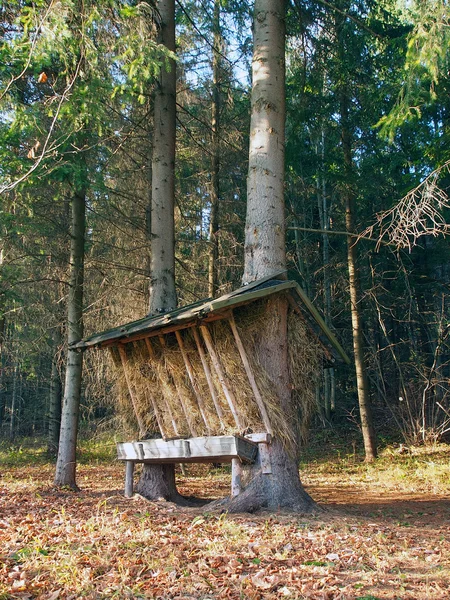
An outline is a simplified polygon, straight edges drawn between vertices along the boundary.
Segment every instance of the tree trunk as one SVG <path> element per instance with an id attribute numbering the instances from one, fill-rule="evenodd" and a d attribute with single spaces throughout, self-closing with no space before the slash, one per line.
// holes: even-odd
<path id="1" fill-rule="evenodd" d="M 154 128 L 152 166 L 151 229 L 150 296 L 150 314 L 161 313 L 175 308 L 177 304 L 175 285 L 175 239 L 174 228 L 175 180 L 176 104 L 176 66 L 174 61 L 170 59 L 170 70 L 161 67 L 159 83 L 156 88 L 154 100 Z M 175 468 L 173 464 L 161 465 L 145 464 L 135 491 L 150 500 L 163 499 L 183 504 L 183 497 L 177 492 L 175 482 Z M 175 52 L 175 0 L 159 0 L 157 6 L 161 20 L 158 41 L 171 51 Z"/>
<path id="2" fill-rule="evenodd" d="M 360 286 L 354 235 L 348 235 L 347 240 L 347 252 L 352 325 L 353 344 L 355 360 L 355 366 L 360 417 L 365 451 L 365 457 L 367 462 L 373 461 L 377 455 L 376 438 L 374 430 L 364 352 L 362 323 L 360 307 L 361 297 Z M 355 233 L 354 223 L 355 193 L 352 183 L 353 177 L 353 165 L 351 145 L 351 136 L 349 122 L 349 102 L 347 89 L 343 85 L 340 90 L 341 96 L 341 131 L 346 179 L 347 184 L 344 190 L 346 225 L 347 232 L 351 234 Z"/>
<path id="3" fill-rule="evenodd" d="M 4 376 L 5 354 L 4 347 L 6 327 L 6 320 L 3 314 L 0 313 L 0 431 L 3 424 L 5 407 L 5 395 L 3 387 L 4 383 Z M 1 249 L 0 252 L 0 267 L 2 263 L 3 254 Z"/>
<path id="4" fill-rule="evenodd" d="M 82 339 L 83 333 L 83 315 L 82 311 L 83 297 L 84 262 L 85 222 L 86 198 L 86 184 L 75 190 L 72 200 L 69 292 L 68 296 L 67 317 L 68 343 L 66 371 L 59 446 L 54 484 L 58 486 L 67 486 L 77 490 L 76 479 L 76 450 L 78 430 L 79 404 L 80 400 L 83 356 L 81 352 L 71 349 L 70 345 Z"/>
<path id="5" fill-rule="evenodd" d="M 220 0 L 215 0 L 214 7 L 214 20 L 213 24 L 214 38 L 214 44 L 212 61 L 213 71 L 212 94 L 211 135 L 212 156 L 211 173 L 210 208 L 209 241 L 208 272 L 208 295 L 213 298 L 216 293 L 218 285 L 217 269 L 218 249 L 218 220 L 219 198 L 220 146 L 219 142 L 220 114 L 220 100 L 221 56 L 222 40 L 220 26 Z"/>
<path id="6" fill-rule="evenodd" d="M 49 400 L 48 435 L 48 445 L 47 450 L 49 455 L 55 455 L 58 451 L 61 421 L 62 397 L 62 386 L 58 363 L 60 355 L 59 353 L 62 340 L 61 330 L 59 326 L 55 329 L 53 343 L 53 349 L 50 381 Z"/>
<path id="7" fill-rule="evenodd" d="M 156 88 L 154 100 L 154 129 L 152 167 L 151 244 L 150 315 L 176 308 L 175 275 L 175 240 L 174 235 L 175 161 L 176 126 L 176 68 L 175 61 L 169 60 L 169 71 L 163 66 L 160 72 L 160 78 Z M 175 52 L 175 0 L 159 0 L 157 6 L 161 21 L 158 41 L 171 51 Z"/>
<path id="8" fill-rule="evenodd" d="M 284 142 L 285 108 L 284 70 L 285 14 L 284 0 L 256 0 L 254 12 L 254 42 L 252 104 L 247 205 L 244 282 L 250 282 L 259 278 L 284 271 L 286 267 L 284 197 Z M 287 449 L 279 440 L 275 439 L 269 448 L 272 473 L 263 473 L 260 463 L 249 467 L 250 482 L 242 492 L 227 502 L 226 507 L 230 512 L 253 511 L 263 507 L 275 510 L 282 508 L 305 512 L 313 510 L 315 504 L 303 488 L 299 478 L 296 448 Z M 291 388 L 288 364 L 287 318 L 288 304 L 286 299 L 280 297 L 267 301 L 267 313 L 271 317 L 261 324 L 261 342 L 258 348 L 258 359 L 277 391 L 281 409 L 285 414 L 293 416 L 289 421 L 294 428 L 294 413 L 291 400 Z"/>

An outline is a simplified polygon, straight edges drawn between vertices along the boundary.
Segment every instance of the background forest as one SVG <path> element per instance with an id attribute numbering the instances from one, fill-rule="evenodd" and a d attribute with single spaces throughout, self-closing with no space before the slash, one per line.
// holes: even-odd
<path id="1" fill-rule="evenodd" d="M 446 231 L 449 148 L 448 8 L 444 1 L 423 2 L 294 0 L 287 8 L 286 218 L 289 277 L 299 281 L 349 354 L 355 329 L 350 306 L 349 275 L 358 292 L 357 308 L 371 401 L 378 435 L 415 443 L 442 440 L 450 429 L 450 362 L 449 315 L 450 251 Z M 155 42 L 159 11 L 149 2 L 40 1 L 32 3 L 9 1 L 0 6 L 0 349 L 0 437 L 49 435 L 49 448 L 56 448 L 66 352 L 71 204 L 78 193 L 86 197 L 84 261 L 84 326 L 86 335 L 147 315 L 149 306 L 151 153 L 153 93 L 159 70 L 167 65 L 170 54 Z M 179 306 L 238 287 L 242 278 L 250 104 L 251 16 L 248 4 L 239 0 L 189 0 L 177 2 L 176 277 Z M 314 428 L 340 426 L 356 430 L 360 425 L 354 364 L 325 371 L 317 387 L 317 412 Z M 107 353 L 86 353 L 81 411 L 84 426 L 121 429 Z M 355 238 L 349 251 L 348 232 Z"/>

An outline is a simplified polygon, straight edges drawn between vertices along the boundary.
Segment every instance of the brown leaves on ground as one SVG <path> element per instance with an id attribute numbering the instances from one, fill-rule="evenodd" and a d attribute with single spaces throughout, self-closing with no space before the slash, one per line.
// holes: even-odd
<path id="1" fill-rule="evenodd" d="M 236 515 L 210 514 L 203 509 L 180 509 L 169 503 L 151 503 L 138 496 L 129 501 L 122 496 L 122 470 L 120 466 L 80 467 L 78 481 L 83 492 L 58 491 L 51 487 L 52 469 L 48 467 L 13 468 L 3 471 L 0 482 L 0 598 L 17 599 L 139 598 L 172 599 L 292 599 L 305 598 L 313 600 L 366 599 L 438 600 L 450 598 L 450 507 L 444 495 L 432 497 L 385 497 L 361 493 L 352 497 L 351 486 L 327 489 L 325 485 L 309 488 L 310 493 L 332 509 L 316 517 L 282 514 Z M 215 497 L 228 494 L 227 476 L 206 474 L 180 478 L 181 493 Z M 347 495 L 354 504 L 346 504 Z"/>

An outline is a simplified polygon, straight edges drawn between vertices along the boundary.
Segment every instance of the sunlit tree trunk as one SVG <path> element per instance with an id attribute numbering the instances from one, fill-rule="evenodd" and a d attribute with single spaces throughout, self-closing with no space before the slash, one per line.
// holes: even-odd
<path id="1" fill-rule="evenodd" d="M 159 81 L 156 86 L 154 98 L 154 121 L 152 169 L 151 228 L 151 250 L 150 315 L 175 308 L 177 303 L 175 287 L 175 246 L 174 223 L 175 183 L 176 106 L 176 66 L 174 60 L 169 60 L 169 69 L 161 68 Z M 175 52 L 175 0 L 160 0 L 157 5 L 161 21 L 158 41 L 171 51 Z"/>
<path id="2" fill-rule="evenodd" d="M 256 0 L 254 11 L 254 37 L 252 102 L 246 227 L 244 283 L 284 271 L 286 267 L 285 238 L 284 181 L 285 78 L 284 61 L 285 25 L 285 6 L 283 0 Z M 252 511 L 265 507 L 273 510 L 285 508 L 301 511 L 310 511 L 314 506 L 314 502 L 304 490 L 299 478 L 296 451 L 289 452 L 276 437 L 270 447 L 272 473 L 263 474 L 258 464 L 251 468 L 249 485 L 242 492 L 230 501 L 228 509 L 232 511 Z M 288 356 L 287 323 L 288 301 L 282 297 L 268 301 L 267 310 L 271 317 L 266 324 L 261 324 L 261 343 L 258 349 L 258 360 L 265 369 L 277 392 L 281 409 L 284 414 L 293 416 Z M 288 423 L 295 428 L 293 417 Z"/>
<path id="3" fill-rule="evenodd" d="M 87 187 L 85 169 L 81 178 L 85 180 L 75 191 L 72 199 L 70 261 L 69 290 L 67 308 L 67 322 L 68 342 L 66 370 L 59 445 L 55 477 L 55 486 L 68 486 L 77 490 L 76 479 L 76 450 L 78 431 L 79 405 L 80 401 L 83 357 L 82 353 L 70 348 L 71 344 L 80 341 L 83 335 L 83 297 L 84 263 L 85 223 L 86 199 Z"/>
<path id="4" fill-rule="evenodd" d="M 220 114 L 220 99 L 221 59 L 222 39 L 220 25 L 220 0 L 215 0 L 214 7 L 214 20 L 213 24 L 214 38 L 214 45 L 212 61 L 213 70 L 212 91 L 211 138 L 211 150 L 212 154 L 211 169 L 210 210 L 209 239 L 208 274 L 208 295 L 211 297 L 215 296 L 217 289 L 218 229 L 219 196 L 220 192 L 219 184 L 220 172 L 220 146 L 219 142 Z"/>
<path id="5" fill-rule="evenodd" d="M 150 314 L 155 314 L 176 308 L 177 303 L 175 284 L 175 235 L 174 228 L 175 178 L 176 107 L 176 69 L 174 60 L 170 60 L 170 70 L 162 67 L 154 98 L 154 123 L 152 171 L 151 222 Z M 182 502 L 183 498 L 177 492 L 175 481 L 175 468 L 173 464 L 159 465 L 144 464 L 136 489 L 139 494 L 151 500 L 165 499 L 171 501 Z M 161 20 L 158 41 L 171 51 L 175 52 L 175 0 L 160 0 L 157 5 Z"/>

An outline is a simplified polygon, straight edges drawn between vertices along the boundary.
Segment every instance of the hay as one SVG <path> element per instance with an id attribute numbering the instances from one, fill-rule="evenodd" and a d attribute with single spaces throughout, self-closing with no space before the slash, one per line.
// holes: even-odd
<path id="1" fill-rule="evenodd" d="M 192 330 L 188 329 L 180 331 L 185 351 L 192 369 L 196 390 L 194 390 L 186 369 L 186 365 L 175 335 L 171 333 L 164 336 L 164 347 L 158 338 L 151 337 L 152 354 L 151 358 L 144 341 L 127 344 L 127 372 L 133 393 L 139 402 L 139 412 L 149 433 L 158 430 L 154 408 L 156 404 L 164 438 L 198 435 L 242 434 L 248 432 L 262 432 L 266 430 L 229 323 L 225 318 L 208 325 L 215 348 L 226 377 L 227 384 L 234 395 L 240 420 L 240 428 L 236 424 L 211 359 L 205 347 L 204 352 L 211 374 L 218 403 L 223 413 L 222 424 L 216 410 Z M 293 388 L 292 412 L 283 411 L 276 393 L 276 387 L 258 360 L 258 350 L 261 346 L 263 332 L 271 331 L 271 313 L 267 309 L 267 300 L 262 300 L 234 311 L 235 321 L 275 435 L 282 440 L 287 449 L 295 449 L 297 433 L 304 435 L 311 415 L 316 408 L 315 387 L 319 371 L 322 350 L 301 319 L 296 314 L 290 314 L 288 323 L 289 365 Z M 124 421 L 128 424 L 135 420 L 130 395 L 117 350 L 113 349 L 111 354 L 118 369 L 117 381 L 120 412 L 124 413 Z M 207 422 L 203 420 L 197 396 L 200 396 Z M 299 430 L 291 426 L 298 420 L 297 415 L 301 420 Z"/>
<path id="2" fill-rule="evenodd" d="M 320 410 L 317 400 L 316 392 L 317 382 L 321 374 L 322 366 L 323 351 L 317 339 L 310 331 L 300 317 L 291 311 L 288 317 L 289 367 L 292 386 L 292 405 L 297 414 L 295 421 L 297 425 L 297 439 L 306 443 L 311 417 Z"/>

